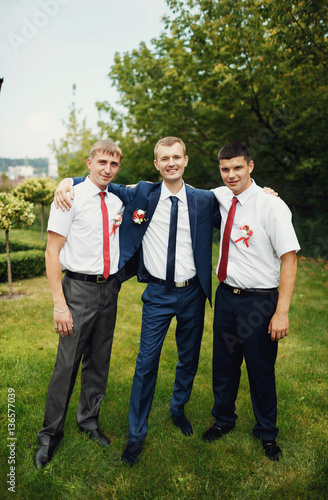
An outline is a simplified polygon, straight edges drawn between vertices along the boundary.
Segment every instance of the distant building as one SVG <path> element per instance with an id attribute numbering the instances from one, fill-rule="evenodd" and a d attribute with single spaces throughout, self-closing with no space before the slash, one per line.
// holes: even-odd
<path id="1" fill-rule="evenodd" d="M 55 157 L 51 157 L 49 158 L 48 169 L 48 176 L 52 178 L 57 178 L 58 176 L 58 163 L 56 158 Z"/>
<path id="2" fill-rule="evenodd" d="M 31 166 L 27 165 L 20 165 L 16 166 L 8 166 L 8 175 L 9 179 L 14 180 L 18 178 L 22 178 L 32 177 L 34 172 L 34 168 Z"/>
<path id="3" fill-rule="evenodd" d="M 9 178 L 5 172 L 2 172 L 0 176 L 0 191 L 10 191 L 23 181 L 25 179 L 22 177 L 18 177 L 14 179 L 9 179 Z"/>

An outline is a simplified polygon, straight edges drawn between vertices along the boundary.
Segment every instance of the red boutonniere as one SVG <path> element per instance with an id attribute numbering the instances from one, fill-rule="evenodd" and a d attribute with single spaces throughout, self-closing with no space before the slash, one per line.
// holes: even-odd
<path id="1" fill-rule="evenodd" d="M 122 221 L 122 217 L 120 213 L 117 213 L 116 217 L 115 217 L 113 226 L 112 227 L 112 232 L 111 230 L 110 234 L 111 236 L 120 225 L 121 225 Z"/>
<path id="2" fill-rule="evenodd" d="M 236 240 L 235 239 L 235 243 L 240 242 L 238 241 L 243 241 L 244 244 L 245 242 L 247 249 L 249 246 L 248 242 L 249 238 L 253 235 L 253 232 L 248 225 L 243 225 L 245 226 L 240 227 L 240 231 L 242 235 L 242 237 Z"/>
<path id="3" fill-rule="evenodd" d="M 132 219 L 133 218 L 134 223 L 139 224 L 139 226 L 142 222 L 147 221 L 146 217 L 145 219 L 146 213 L 144 210 L 138 209 L 133 213 Z"/>

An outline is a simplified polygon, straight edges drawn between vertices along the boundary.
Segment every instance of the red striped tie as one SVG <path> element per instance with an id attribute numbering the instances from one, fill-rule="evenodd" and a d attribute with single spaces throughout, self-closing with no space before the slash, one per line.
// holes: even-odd
<path id="1" fill-rule="evenodd" d="M 106 203 L 104 197 L 105 199 L 106 192 L 100 192 L 99 194 L 101 198 L 101 206 L 103 222 L 103 255 L 104 265 L 103 276 L 107 279 L 110 273 L 110 261 L 109 238 L 109 227 L 108 212 Z"/>
<path id="2" fill-rule="evenodd" d="M 229 211 L 225 227 L 224 232 L 221 250 L 221 257 L 219 266 L 218 277 L 221 283 L 226 279 L 227 275 L 228 254 L 229 252 L 230 238 L 233 222 L 236 210 L 236 206 L 238 199 L 234 197 Z"/>

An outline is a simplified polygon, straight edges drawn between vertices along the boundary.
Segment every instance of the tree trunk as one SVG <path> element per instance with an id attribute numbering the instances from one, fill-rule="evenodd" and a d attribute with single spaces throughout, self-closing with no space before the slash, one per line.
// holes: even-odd
<path id="1" fill-rule="evenodd" d="M 45 205 L 41 204 L 41 241 L 43 241 L 43 236 L 44 220 L 44 206 Z"/>
<path id="2" fill-rule="evenodd" d="M 12 284 L 11 261 L 10 263 L 9 241 L 9 230 L 7 230 L 5 231 L 6 239 L 6 245 L 7 261 L 7 265 L 8 283 L 8 287 L 9 295 L 11 296 L 13 295 Z"/>

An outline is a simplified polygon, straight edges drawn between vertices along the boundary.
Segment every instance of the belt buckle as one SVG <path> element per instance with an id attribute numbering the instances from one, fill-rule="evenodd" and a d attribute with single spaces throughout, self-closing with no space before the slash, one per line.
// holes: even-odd
<path id="1" fill-rule="evenodd" d="M 236 294 L 240 294 L 241 292 L 241 290 L 237 288 L 233 288 L 233 293 Z"/>
<path id="2" fill-rule="evenodd" d="M 108 280 L 105 278 L 103 278 L 105 277 L 101 275 L 97 275 L 96 282 L 97 284 L 104 283 Z"/>
<path id="3" fill-rule="evenodd" d="M 178 288 L 187 286 L 188 282 L 189 281 L 184 281 L 180 282 L 175 282 L 175 287 L 177 287 Z"/>

